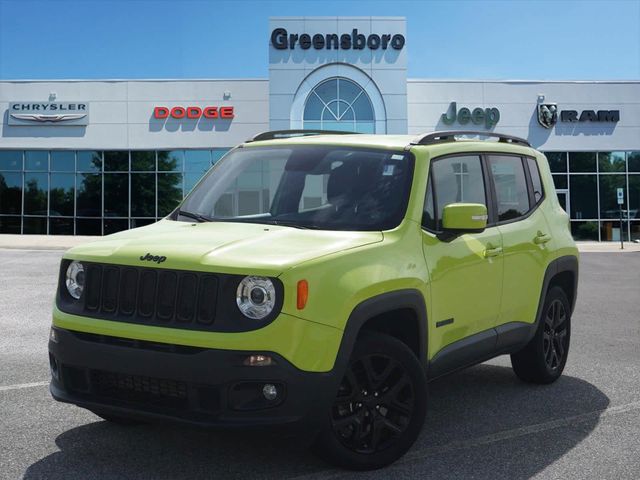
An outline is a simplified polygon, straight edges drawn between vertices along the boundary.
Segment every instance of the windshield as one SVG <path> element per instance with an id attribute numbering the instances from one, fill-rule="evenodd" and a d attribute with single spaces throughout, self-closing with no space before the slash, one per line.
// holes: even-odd
<path id="1" fill-rule="evenodd" d="M 185 199 L 175 219 L 189 221 L 230 221 L 285 225 L 294 227 L 334 230 L 385 230 L 397 226 L 403 218 L 408 200 L 413 169 L 413 158 L 409 153 L 335 146 L 286 146 L 288 147 L 240 148 L 232 151 L 212 169 Z"/>

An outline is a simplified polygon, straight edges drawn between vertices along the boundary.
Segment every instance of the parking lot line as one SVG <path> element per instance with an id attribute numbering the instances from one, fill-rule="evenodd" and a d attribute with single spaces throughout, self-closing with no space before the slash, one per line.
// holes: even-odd
<path id="1" fill-rule="evenodd" d="M 0 386 L 0 392 L 21 389 L 29 388 L 48 385 L 50 381 L 46 381 L 42 382 L 37 382 L 18 384 L 4 386 Z"/>
<path id="2" fill-rule="evenodd" d="M 595 418 L 601 419 L 607 417 L 640 409 L 640 400 L 607 408 L 545 422 L 502 431 L 487 435 L 477 437 L 464 441 L 459 441 L 439 446 L 434 446 L 415 450 L 408 453 L 393 465 L 399 465 L 416 461 L 433 454 L 481 446 L 554 429 L 565 426 L 570 426 L 580 422 Z M 337 479 L 344 476 L 344 472 L 337 472 L 329 470 L 322 472 L 315 472 L 311 474 L 305 474 L 291 478 L 290 480 L 302 480 L 310 478 L 319 478 L 323 480 Z"/>

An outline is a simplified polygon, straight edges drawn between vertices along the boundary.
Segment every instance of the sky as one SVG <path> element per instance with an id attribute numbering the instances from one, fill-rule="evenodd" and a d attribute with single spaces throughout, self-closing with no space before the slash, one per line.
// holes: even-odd
<path id="1" fill-rule="evenodd" d="M 228 78 L 266 78 L 269 34 L 268 20 L 269 16 L 403 16 L 407 18 L 408 78 L 482 79 L 589 80 L 640 80 L 640 0 L 552 0 L 540 1 L 514 0 L 492 1 L 470 0 L 429 1 L 375 0 L 359 1 L 305 0 L 289 1 L 201 0 L 0 0 L 0 79 Z"/>

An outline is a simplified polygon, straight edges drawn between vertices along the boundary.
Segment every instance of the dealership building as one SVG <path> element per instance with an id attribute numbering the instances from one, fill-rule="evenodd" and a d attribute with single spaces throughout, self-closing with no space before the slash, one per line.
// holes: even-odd
<path id="1" fill-rule="evenodd" d="M 409 53 L 428 62 L 428 46 L 413 44 L 403 17 L 281 17 L 269 19 L 269 32 L 264 41 L 270 64 L 264 79 L 0 81 L 0 233 L 101 235 L 148 224 L 168 214 L 201 177 L 228 149 L 265 130 L 311 128 L 381 134 L 416 134 L 438 130 L 493 131 L 523 137 L 548 156 L 560 202 L 570 214 L 574 238 L 609 241 L 640 238 L 640 81 L 578 81 L 421 79 L 407 78 L 407 62 Z M 261 201 L 260 184 L 239 186 L 233 193 L 233 204 L 246 206 Z M 622 230 L 619 224 L 620 209 L 623 215 Z"/>

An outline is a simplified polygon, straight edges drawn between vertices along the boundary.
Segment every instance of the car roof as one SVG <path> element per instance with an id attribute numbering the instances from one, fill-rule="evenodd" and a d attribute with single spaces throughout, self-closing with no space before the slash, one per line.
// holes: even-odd
<path id="1" fill-rule="evenodd" d="M 488 151 L 533 155 L 534 149 L 523 145 L 487 140 L 468 138 L 462 138 L 449 141 L 438 142 L 426 145 L 418 145 L 414 143 L 423 135 L 387 135 L 365 134 L 325 134 L 320 135 L 305 135 L 265 140 L 250 141 L 242 145 L 250 147 L 266 147 L 304 145 L 329 145 L 368 148 L 378 148 L 392 150 L 429 149 L 431 156 L 442 155 L 458 152 L 469 152 L 473 151 L 484 152 Z"/>

